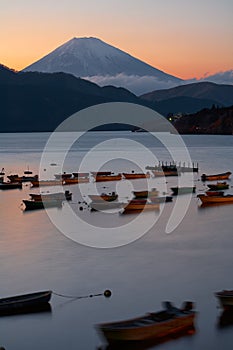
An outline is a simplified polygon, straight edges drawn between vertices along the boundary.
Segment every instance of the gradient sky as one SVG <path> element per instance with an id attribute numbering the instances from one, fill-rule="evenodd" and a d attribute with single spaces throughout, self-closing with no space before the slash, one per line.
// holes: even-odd
<path id="1" fill-rule="evenodd" d="M 73 37 L 97 37 L 110 44 L 119 48 L 165 72 L 185 79 L 195 77 L 199 78 L 207 74 L 233 69 L 233 47 L 232 43 L 233 35 L 233 0 L 227 0 L 91 0 L 19 0 L 13 1 L 1 0 L 0 21 L 1 44 L 0 49 L 0 63 L 12 68 L 19 70 L 34 62 Z"/>

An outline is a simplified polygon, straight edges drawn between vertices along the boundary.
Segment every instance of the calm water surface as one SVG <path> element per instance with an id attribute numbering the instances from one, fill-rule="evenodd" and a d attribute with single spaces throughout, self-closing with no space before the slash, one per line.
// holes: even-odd
<path id="1" fill-rule="evenodd" d="M 227 205 L 201 209 L 195 194 L 192 198 L 188 211 L 179 226 L 170 234 L 165 234 L 165 227 L 173 204 L 167 203 L 164 208 L 163 213 L 152 228 L 138 240 L 118 248 L 106 249 L 93 248 L 79 244 L 67 238 L 53 225 L 45 211 L 23 212 L 20 204 L 33 190 L 26 184 L 22 190 L 0 191 L 0 257 L 1 297 L 47 289 L 63 294 L 81 296 L 100 292 L 110 288 L 114 294 L 108 300 L 102 297 L 76 300 L 69 300 L 53 295 L 51 301 L 52 311 L 47 313 L 1 317 L 0 322 L 0 346 L 4 346 L 7 350 L 32 350 L 70 349 L 93 350 L 105 344 L 95 330 L 95 325 L 99 323 L 129 318 L 160 309 L 162 300 L 169 300 L 178 306 L 185 300 L 194 300 L 198 313 L 196 321 L 196 334 L 169 341 L 150 348 L 163 350 L 211 349 L 209 350 L 231 349 L 233 341 L 233 326 L 219 328 L 218 323 L 221 313 L 213 292 L 224 289 L 232 289 L 233 247 L 232 231 L 233 221 L 233 205 Z M 215 173 L 229 170 L 233 172 L 233 136 L 183 136 L 193 161 L 199 161 L 200 173 L 194 177 L 198 194 L 206 188 L 199 180 L 201 173 Z M 7 173 L 22 173 L 28 167 L 37 173 L 41 155 L 49 134 L 0 134 L 0 167 L 4 167 Z M 143 134 L 115 133 L 89 133 L 87 138 L 74 145 L 65 162 L 65 171 L 77 171 L 80 161 L 91 147 L 106 138 L 114 138 L 122 135 L 152 148 L 160 160 L 168 159 L 166 152 L 159 144 L 155 144 Z M 133 219 L 126 218 L 118 214 L 90 213 L 84 206 L 83 212 L 78 214 L 88 223 L 102 227 L 109 227 L 109 236 L 113 226 L 120 226 Z M 116 188 L 114 184 L 100 184 L 99 189 L 105 191 L 117 189 L 122 197 L 129 197 L 133 186 L 140 189 L 144 186 L 140 179 L 131 184 L 124 182 Z M 78 184 L 65 188 L 73 191 L 72 209 L 78 212 L 80 197 Z M 119 160 L 107 165 L 114 170 L 132 170 L 132 163 Z M 88 170 L 96 170 L 102 156 L 99 150 L 93 159 L 93 168 Z M 141 155 L 139 150 L 130 147 L 126 152 L 129 159 L 136 153 L 139 159 Z M 157 213 L 144 213 L 141 220 L 141 225 L 150 220 Z M 95 184 L 82 184 L 83 193 L 92 193 Z M 152 179 L 148 185 L 162 189 L 162 180 Z M 167 177 L 167 193 L 177 179 Z M 54 208 L 49 210 L 59 217 L 66 207 L 60 209 Z M 55 167 L 50 167 L 44 172 L 53 174 L 57 172 Z M 121 148 L 121 142 L 115 141 L 115 148 Z M 59 156 L 54 152 L 54 161 L 59 162 Z M 90 235 L 89 229 L 81 234 Z M 148 159 L 144 158 L 144 163 L 148 166 Z M 230 183 L 229 193 L 233 192 Z M 108 151 L 114 153 L 114 148 Z"/>

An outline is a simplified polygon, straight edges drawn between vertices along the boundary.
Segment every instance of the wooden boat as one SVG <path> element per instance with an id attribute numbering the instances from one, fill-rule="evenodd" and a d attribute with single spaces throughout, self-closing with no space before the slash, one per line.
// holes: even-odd
<path id="1" fill-rule="evenodd" d="M 57 200 L 72 200 L 72 193 L 70 191 L 67 191 L 63 192 L 54 193 L 38 194 L 29 194 L 32 200 L 37 201 L 42 201 L 54 199 Z"/>
<path id="2" fill-rule="evenodd" d="M 224 291 L 216 292 L 215 295 L 218 299 L 222 308 L 225 309 L 232 309 L 233 311 L 233 290 L 222 290 Z"/>
<path id="3" fill-rule="evenodd" d="M 40 180 L 35 181 L 31 181 L 32 185 L 32 187 L 47 186 L 53 186 L 60 185 L 60 186 L 64 184 L 64 180 Z"/>
<path id="4" fill-rule="evenodd" d="M 78 178 L 86 177 L 84 178 L 89 177 L 89 173 L 87 172 L 74 172 L 72 173 L 74 177 L 80 177 Z"/>
<path id="5" fill-rule="evenodd" d="M 108 181 L 120 181 L 122 178 L 122 174 L 118 173 L 120 174 L 114 175 L 98 175 L 95 177 L 95 181 L 97 182 Z"/>
<path id="6" fill-rule="evenodd" d="M 152 170 L 152 172 L 155 178 L 156 177 L 162 177 L 166 176 L 164 177 L 173 176 L 178 176 L 179 174 L 177 170 Z"/>
<path id="7" fill-rule="evenodd" d="M 215 191 L 227 189 L 229 188 L 229 184 L 228 184 L 225 182 L 218 182 L 214 184 L 208 184 L 206 185 L 210 188 L 208 189 Z"/>
<path id="8" fill-rule="evenodd" d="M 146 211 L 159 210 L 160 208 L 160 207 L 159 203 L 154 203 L 146 201 L 148 200 L 144 200 L 140 199 L 142 200 L 133 200 L 129 201 L 127 205 L 124 208 L 123 214 L 131 213 L 136 212 Z"/>
<path id="9" fill-rule="evenodd" d="M 156 188 L 153 188 L 149 191 L 146 190 L 142 191 L 133 191 L 134 197 L 137 198 L 148 198 L 158 196 L 159 192 Z"/>
<path id="10" fill-rule="evenodd" d="M 67 173 L 65 172 L 61 174 L 54 174 L 54 175 L 57 180 L 61 180 L 62 179 L 63 180 L 69 178 L 73 177 L 72 176 L 72 173 Z"/>
<path id="11" fill-rule="evenodd" d="M 108 343 L 112 343 L 125 342 L 131 344 L 131 342 L 135 342 L 146 341 L 150 339 L 160 339 L 177 333 L 190 328 L 194 327 L 195 312 L 193 309 L 193 302 L 185 302 L 183 307 L 179 309 L 172 306 L 170 302 L 164 302 L 164 310 L 153 313 L 149 313 L 143 316 L 123 321 L 100 324 L 96 326 L 98 331 L 107 339 Z"/>
<path id="12" fill-rule="evenodd" d="M 30 176 L 20 176 L 17 174 L 13 174 L 15 175 L 10 175 L 6 177 L 12 182 L 27 182 L 38 181 L 38 175 Z"/>
<path id="13" fill-rule="evenodd" d="M 4 298 L 0 299 L 0 315 L 6 315 L 12 313 L 17 313 L 26 309 L 28 309 L 38 307 L 49 303 L 50 299 L 51 299 L 52 291 L 42 291 L 40 292 L 32 293 Z"/>
<path id="14" fill-rule="evenodd" d="M 119 208 L 123 208 L 125 205 L 125 203 L 120 202 L 116 201 L 112 202 L 101 201 L 103 202 L 98 201 L 96 202 L 91 202 L 89 205 L 89 206 L 91 209 L 91 211 L 101 211 L 115 209 Z"/>
<path id="15" fill-rule="evenodd" d="M 211 175 L 202 174 L 201 176 L 201 180 L 204 181 L 213 181 L 224 180 L 229 179 L 229 178 L 232 173 L 230 171 L 223 173 L 219 174 Z"/>
<path id="16" fill-rule="evenodd" d="M 23 200 L 23 202 L 25 205 L 25 210 L 30 210 L 43 209 L 55 207 L 62 207 L 62 204 L 63 200 L 59 199 L 48 199 L 44 201 L 27 200 Z"/>
<path id="17" fill-rule="evenodd" d="M 204 204 L 221 203 L 233 203 L 233 195 L 228 195 L 212 196 L 208 196 L 204 194 L 200 194 L 196 196 L 201 200 L 201 202 Z"/>
<path id="18" fill-rule="evenodd" d="M 178 195 L 182 194 L 195 193 L 196 189 L 196 187 L 194 186 L 188 186 L 186 187 L 172 187 L 171 189 L 173 193 L 173 195 Z"/>
<path id="19" fill-rule="evenodd" d="M 113 192 L 110 194 L 103 193 L 100 195 L 88 195 L 90 199 L 94 202 L 101 202 L 105 201 L 109 202 L 116 201 L 118 197 L 118 195 L 114 192 Z"/>
<path id="20" fill-rule="evenodd" d="M 17 189 L 22 189 L 22 182 L 6 182 L 2 181 L 4 182 L 0 182 L 0 189 L 2 190 Z"/>
<path id="21" fill-rule="evenodd" d="M 89 178 L 87 177 L 77 177 L 75 178 L 67 178 L 63 179 L 63 184 L 65 185 L 69 185 L 83 183 L 87 183 L 89 182 Z"/>
<path id="22" fill-rule="evenodd" d="M 223 196 L 224 195 L 224 191 L 207 191 L 205 192 L 207 196 Z"/>
<path id="23" fill-rule="evenodd" d="M 127 179 L 135 179 L 144 178 L 148 178 L 150 177 L 150 173 L 148 172 L 146 173 L 123 173 L 124 178 Z"/>
<path id="24" fill-rule="evenodd" d="M 100 171 L 96 172 L 91 172 L 91 175 L 95 176 L 94 177 L 98 176 L 107 175 L 105 176 L 112 175 L 112 172 L 110 171 Z"/>

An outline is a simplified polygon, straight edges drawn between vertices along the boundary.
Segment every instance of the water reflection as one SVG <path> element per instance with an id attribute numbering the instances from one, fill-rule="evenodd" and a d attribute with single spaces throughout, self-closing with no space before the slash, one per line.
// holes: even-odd
<path id="1" fill-rule="evenodd" d="M 218 320 L 218 326 L 219 328 L 223 328 L 231 326 L 233 326 L 233 307 L 232 309 L 228 309 L 223 311 L 219 317 Z"/>
<path id="2" fill-rule="evenodd" d="M 1 317 L 6 316 L 11 316 L 20 315 L 20 316 L 28 314 L 41 313 L 50 314 L 52 313 L 52 309 L 50 304 L 49 303 L 45 303 L 40 305 L 34 306 L 26 307 L 18 309 L 17 308 L 13 309 L 5 310 L 1 310 L 0 315 Z"/>

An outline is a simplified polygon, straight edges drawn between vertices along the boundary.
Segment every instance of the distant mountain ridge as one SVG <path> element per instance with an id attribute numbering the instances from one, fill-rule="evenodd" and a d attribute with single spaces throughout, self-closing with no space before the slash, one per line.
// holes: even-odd
<path id="1" fill-rule="evenodd" d="M 0 65 L 0 109 L 1 115 L 0 132 L 12 132 L 53 131 L 61 122 L 74 113 L 80 110 L 97 104 L 109 102 L 125 102 L 136 103 L 141 105 L 150 106 L 150 103 L 143 101 L 130 92 L 123 88 L 119 88 L 108 86 L 102 88 L 92 82 L 81 79 L 65 73 L 40 73 L 36 72 L 18 73 L 12 71 Z"/>
<path id="2" fill-rule="evenodd" d="M 198 111 L 201 109 L 210 107 L 214 104 L 220 106 L 231 106 L 233 103 L 233 85 L 226 85 L 218 84 L 207 82 L 198 82 L 200 83 L 195 83 L 178 86 L 170 89 L 157 90 L 146 94 L 141 95 L 140 98 L 147 101 L 152 103 L 157 106 L 160 111 L 165 114 L 169 112 L 176 112 L 193 113 Z"/>

